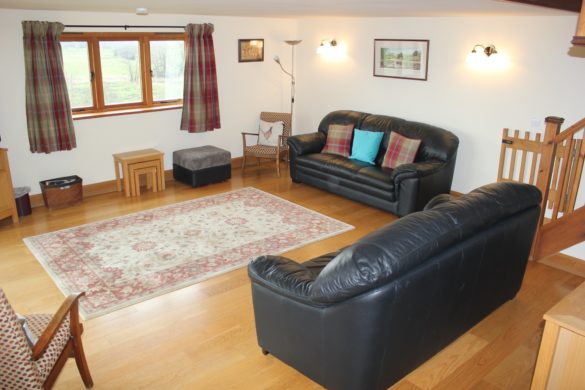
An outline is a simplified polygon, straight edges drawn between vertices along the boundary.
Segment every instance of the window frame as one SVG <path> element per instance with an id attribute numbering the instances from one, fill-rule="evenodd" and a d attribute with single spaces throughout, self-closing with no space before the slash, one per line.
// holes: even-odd
<path id="1" fill-rule="evenodd" d="M 159 101 L 153 101 L 151 60 L 150 55 L 150 41 L 169 41 L 178 40 L 187 42 L 187 34 L 181 33 L 129 32 L 64 32 L 60 38 L 60 42 L 87 42 L 93 105 L 89 107 L 84 107 L 72 109 L 73 119 L 80 119 L 99 116 L 118 115 L 177 108 L 181 108 L 183 104 L 182 98 L 178 99 Z M 100 53 L 99 41 L 137 41 L 139 45 L 140 69 L 140 75 L 142 86 L 142 102 L 105 105 Z"/>

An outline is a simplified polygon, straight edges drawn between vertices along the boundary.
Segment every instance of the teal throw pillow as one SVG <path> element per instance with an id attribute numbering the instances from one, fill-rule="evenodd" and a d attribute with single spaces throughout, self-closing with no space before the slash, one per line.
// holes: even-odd
<path id="1" fill-rule="evenodd" d="M 375 159 L 378 153 L 379 147 L 383 138 L 384 134 L 383 132 L 364 131 L 359 129 L 354 129 L 354 137 L 352 147 L 352 152 L 350 158 L 371 164 L 375 164 Z"/>

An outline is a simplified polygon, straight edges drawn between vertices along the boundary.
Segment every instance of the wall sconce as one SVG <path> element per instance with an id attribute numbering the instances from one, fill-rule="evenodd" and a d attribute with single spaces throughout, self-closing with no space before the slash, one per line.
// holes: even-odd
<path id="1" fill-rule="evenodd" d="M 343 42 L 339 42 L 335 38 L 331 39 L 322 40 L 320 44 L 317 49 L 317 54 L 326 60 L 331 61 L 340 61 L 346 57 L 346 46 Z"/>
<path id="2" fill-rule="evenodd" d="M 498 53 L 495 46 L 491 44 L 484 45 L 476 44 L 468 55 L 467 60 L 468 65 L 477 70 L 486 71 L 506 70 L 509 66 L 509 62 L 506 56 Z"/>
<path id="3" fill-rule="evenodd" d="M 337 42 L 335 38 L 334 39 L 328 40 L 322 40 L 322 41 L 317 49 L 317 53 L 321 55 L 326 54 L 335 50 L 336 50 L 337 46 Z"/>
<path id="4" fill-rule="evenodd" d="M 493 44 L 489 44 L 485 46 L 477 44 L 473 48 L 471 52 L 473 54 L 477 54 L 476 48 L 481 48 L 484 54 L 488 57 L 489 57 L 493 54 L 497 54 L 497 50 Z"/>

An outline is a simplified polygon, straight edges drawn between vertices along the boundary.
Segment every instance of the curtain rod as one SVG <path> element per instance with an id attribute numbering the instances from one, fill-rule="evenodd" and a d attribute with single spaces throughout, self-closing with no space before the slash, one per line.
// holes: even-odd
<path id="1" fill-rule="evenodd" d="M 65 25 L 66 28 L 123 28 L 126 30 L 129 28 L 178 28 L 183 29 L 186 27 L 184 26 L 171 26 L 151 25 Z"/>

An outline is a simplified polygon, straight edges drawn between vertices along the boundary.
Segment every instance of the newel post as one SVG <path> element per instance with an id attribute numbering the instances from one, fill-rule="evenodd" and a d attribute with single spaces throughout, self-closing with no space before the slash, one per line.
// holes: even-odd
<path id="1" fill-rule="evenodd" d="M 545 126 L 543 142 L 536 185 L 542 193 L 541 209 L 536 231 L 530 256 L 531 261 L 538 258 L 538 250 L 540 242 L 540 238 L 541 228 L 543 224 L 548 199 L 556 149 L 555 136 L 560 133 L 560 128 L 564 121 L 564 118 L 554 117 L 547 117 L 545 120 Z"/>
<path id="2" fill-rule="evenodd" d="M 581 46 L 585 46 L 585 1 L 582 2 L 581 11 L 578 20 L 576 34 L 573 38 L 572 43 L 572 44 Z"/>

